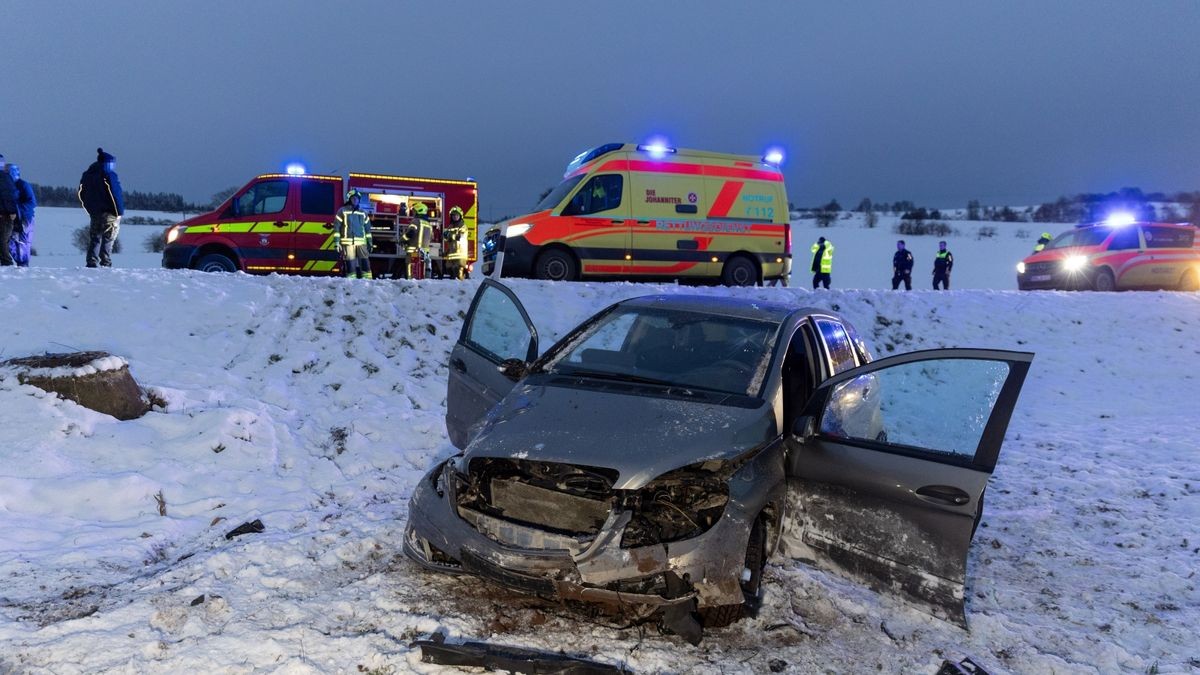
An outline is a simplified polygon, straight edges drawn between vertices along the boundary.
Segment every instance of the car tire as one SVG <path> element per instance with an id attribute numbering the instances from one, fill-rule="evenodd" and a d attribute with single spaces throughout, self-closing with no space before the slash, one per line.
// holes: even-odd
<path id="1" fill-rule="evenodd" d="M 732 256 L 727 260 L 722 270 L 721 277 L 722 283 L 727 286 L 753 286 L 757 284 L 759 276 L 757 267 L 753 261 L 742 255 Z"/>
<path id="2" fill-rule="evenodd" d="M 741 583 L 745 599 L 741 604 L 723 605 L 701 608 L 699 612 L 701 624 L 707 628 L 724 627 L 732 624 L 745 616 L 749 607 L 756 606 L 761 593 L 763 572 L 765 568 L 767 554 L 766 543 L 766 526 L 764 518 L 760 516 L 752 525 L 747 545 L 744 568 L 750 570 L 750 579 Z"/>
<path id="3" fill-rule="evenodd" d="M 1116 290 L 1115 281 L 1113 274 L 1109 269 L 1101 269 L 1096 274 L 1093 283 L 1093 287 L 1095 291 L 1104 292 L 1111 292 Z"/>
<path id="4" fill-rule="evenodd" d="M 1200 274 L 1198 274 L 1196 270 L 1188 270 L 1182 277 L 1179 286 L 1179 290 L 1189 292 L 1200 291 Z"/>
<path id="5" fill-rule="evenodd" d="M 200 258 L 195 265 L 195 269 L 205 272 L 226 272 L 230 273 L 238 271 L 236 263 L 226 255 L 218 253 L 210 253 Z"/>
<path id="6" fill-rule="evenodd" d="M 572 281 L 578 279 L 578 264 L 571 254 L 560 249 L 551 249 L 541 254 L 537 259 L 534 270 L 536 279 L 558 281 Z"/>

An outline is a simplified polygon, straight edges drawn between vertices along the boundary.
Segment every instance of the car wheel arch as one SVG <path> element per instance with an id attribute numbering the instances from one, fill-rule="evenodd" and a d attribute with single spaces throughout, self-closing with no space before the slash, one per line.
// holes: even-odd
<path id="1" fill-rule="evenodd" d="M 223 244 L 211 243 L 202 246 L 195 251 L 189 263 L 189 267 L 194 269 L 200 260 L 209 255 L 214 254 L 222 255 L 231 260 L 238 269 L 241 269 L 241 263 L 240 256 L 231 248 Z"/>
<path id="2" fill-rule="evenodd" d="M 543 260 L 549 255 L 557 253 L 565 255 L 570 259 L 574 266 L 573 275 L 569 269 L 566 280 L 578 280 L 582 275 L 582 266 L 581 261 L 577 253 L 568 245 L 556 242 L 541 247 L 534 259 L 533 268 L 533 277 L 540 278 L 539 273 L 539 268 Z"/>

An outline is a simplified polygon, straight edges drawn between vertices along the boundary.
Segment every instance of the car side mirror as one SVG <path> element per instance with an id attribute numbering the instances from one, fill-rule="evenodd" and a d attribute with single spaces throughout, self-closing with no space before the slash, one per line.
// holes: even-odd
<path id="1" fill-rule="evenodd" d="M 815 434 L 815 419 L 811 416 L 804 415 L 797 418 L 794 423 L 791 432 L 793 440 L 800 443 L 807 443 Z"/>
<path id="2" fill-rule="evenodd" d="M 524 377 L 528 371 L 528 364 L 519 359 L 513 358 L 502 361 L 497 368 L 499 372 L 512 381 L 518 381 Z"/>

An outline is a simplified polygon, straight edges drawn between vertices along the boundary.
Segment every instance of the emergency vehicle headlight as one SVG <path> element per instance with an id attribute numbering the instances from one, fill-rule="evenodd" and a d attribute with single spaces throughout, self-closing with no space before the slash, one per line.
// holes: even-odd
<path id="1" fill-rule="evenodd" d="M 507 225 L 506 236 L 511 237 L 521 236 L 528 232 L 533 226 L 531 223 L 518 223 L 514 224 Z"/>
<path id="2" fill-rule="evenodd" d="M 167 233 L 166 240 L 168 244 L 172 243 L 177 240 L 180 235 L 185 228 L 181 226 L 174 226 L 169 229 Z"/>
<path id="3" fill-rule="evenodd" d="M 1026 270 L 1026 264 L 1022 261 L 1017 263 L 1016 267 L 1018 274 L 1024 274 Z"/>
<path id="4" fill-rule="evenodd" d="M 1077 272 L 1083 269 L 1086 265 L 1088 261 L 1088 257 L 1081 255 L 1073 255 L 1065 259 L 1062 265 L 1064 270 L 1068 272 Z"/>
<path id="5" fill-rule="evenodd" d="M 289 175 L 306 175 L 306 169 L 304 165 L 299 163 L 291 163 L 286 166 L 286 173 Z"/>

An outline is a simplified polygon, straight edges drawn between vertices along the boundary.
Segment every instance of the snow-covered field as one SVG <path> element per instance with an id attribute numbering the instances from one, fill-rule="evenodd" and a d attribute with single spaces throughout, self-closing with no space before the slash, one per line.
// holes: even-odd
<path id="1" fill-rule="evenodd" d="M 0 269 L 0 311 L 10 318 L 2 357 L 99 348 L 127 359 L 135 378 L 166 404 L 137 420 L 121 422 L 0 376 L 0 672 L 435 672 L 408 643 L 440 629 L 458 638 L 559 649 L 643 671 L 691 672 L 857 671 L 932 673 L 943 659 L 971 655 L 995 672 L 1190 672 L 1199 668 L 1200 477 L 1195 402 L 1200 386 L 1200 293 L 1023 293 L 999 290 L 886 292 L 895 237 L 884 222 L 876 230 L 844 225 L 820 231 L 838 244 L 833 290 L 682 288 L 672 285 L 511 283 L 538 323 L 545 347 L 587 315 L 618 299 L 659 291 L 771 298 L 841 310 L 870 339 L 877 354 L 945 346 L 984 346 L 1037 352 L 988 496 L 968 566 L 968 633 L 850 582 L 785 559 L 771 560 L 761 615 L 707 634 L 699 648 L 651 629 L 626 628 L 551 606 L 528 602 L 480 583 L 422 572 L 399 554 L 411 486 L 432 462 L 452 451 L 444 431 L 446 360 L 476 283 L 366 281 L 213 275 L 156 269 L 85 270 L 73 250 L 58 253 L 47 225 L 34 245 L 47 248 L 29 270 Z M 952 240 L 962 287 L 1011 288 L 1012 265 L 1033 243 L 1010 235 L 975 242 L 967 233 Z M 136 235 L 116 267 L 156 267 L 157 255 L 143 253 Z M 907 238 L 923 268 L 937 238 Z M 225 532 L 256 518 L 266 531 L 226 540 Z M 797 250 L 817 231 L 797 223 Z"/>

